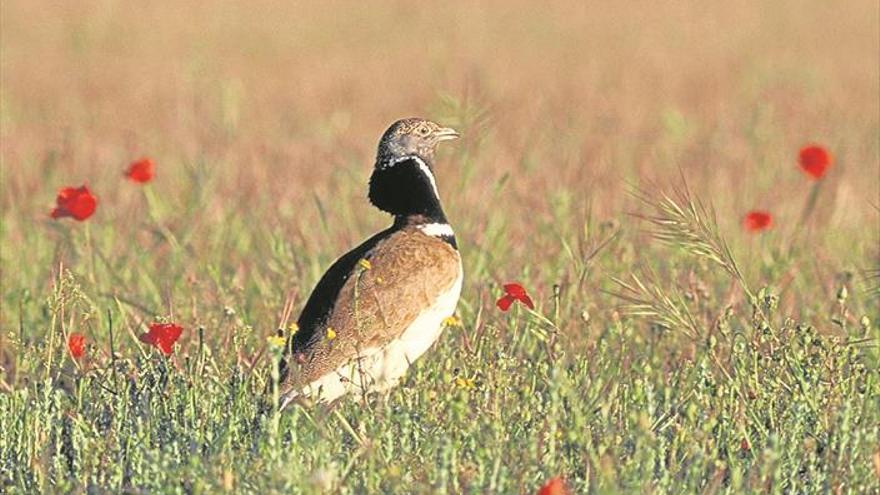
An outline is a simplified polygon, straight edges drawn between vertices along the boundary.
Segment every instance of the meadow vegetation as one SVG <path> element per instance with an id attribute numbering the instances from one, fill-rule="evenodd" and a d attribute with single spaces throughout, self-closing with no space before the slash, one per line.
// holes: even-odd
<path id="1" fill-rule="evenodd" d="M 880 31 L 877 2 L 688 2 L 586 5 L 578 3 L 268 2 L 11 1 L 0 2 L 0 148 L 2 155 L 0 237 L 0 492 L 257 493 L 530 493 L 557 475 L 576 493 L 876 493 L 880 477 L 880 142 Z M 366 202 L 366 185 L 380 133 L 396 118 L 420 115 L 460 129 L 464 138 L 440 149 L 436 170 L 441 195 L 464 257 L 465 283 L 457 314 L 438 343 L 389 395 L 267 414 L 259 405 L 280 353 L 269 338 L 294 320 L 314 284 L 334 258 L 390 222 Z M 95 214 L 84 221 L 49 217 L 59 187 L 85 184 L 99 200 Z M 817 142 L 832 152 L 834 164 L 818 182 L 798 169 L 798 149 Z M 152 322 L 177 322 L 184 330 L 169 357 L 140 340 Z M 534 312 L 517 302 L 505 313 L 495 306 L 506 282 L 520 282 L 535 302 Z M 146 155 L 156 162 L 156 175 L 144 185 L 122 176 L 129 163 Z M 770 212 L 772 228 L 749 233 L 741 222 L 751 209 Z M 84 336 L 83 356 L 73 358 L 67 340 L 74 333 Z"/>

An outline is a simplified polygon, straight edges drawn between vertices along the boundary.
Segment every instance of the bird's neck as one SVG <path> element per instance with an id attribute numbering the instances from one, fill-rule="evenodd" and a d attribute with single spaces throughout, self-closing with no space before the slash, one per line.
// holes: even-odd
<path id="1" fill-rule="evenodd" d="M 377 163 L 370 180 L 369 199 L 374 206 L 393 215 L 395 219 L 395 225 L 406 224 L 448 223 L 441 205 L 435 178 L 429 161 L 419 156 L 411 155 L 391 158 Z"/>

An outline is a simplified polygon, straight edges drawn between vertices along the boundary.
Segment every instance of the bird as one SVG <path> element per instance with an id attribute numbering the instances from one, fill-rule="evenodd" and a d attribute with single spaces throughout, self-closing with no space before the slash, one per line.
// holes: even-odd
<path id="1" fill-rule="evenodd" d="M 373 206 L 393 217 L 391 226 L 369 238 L 334 262 L 319 280 L 308 298 L 296 323 L 296 331 L 288 337 L 284 354 L 279 366 L 279 403 L 282 410 L 295 401 L 306 399 L 319 403 L 332 403 L 348 393 L 362 394 L 388 391 L 397 385 L 411 364 L 428 350 L 441 335 L 445 320 L 453 315 L 460 296 L 463 279 L 462 263 L 455 235 L 442 208 L 434 168 L 435 151 L 439 143 L 458 138 L 458 131 L 423 118 L 406 118 L 394 122 L 381 136 L 373 169 L 369 181 L 368 199 Z"/>

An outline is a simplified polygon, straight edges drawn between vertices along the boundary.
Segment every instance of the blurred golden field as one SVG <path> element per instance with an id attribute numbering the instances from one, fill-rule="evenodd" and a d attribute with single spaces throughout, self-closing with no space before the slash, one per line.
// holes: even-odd
<path id="1" fill-rule="evenodd" d="M 4 180 L 3 204 L 8 234 L 15 243 L 43 214 L 57 185 L 87 181 L 97 190 L 104 205 L 120 205 L 122 215 L 133 194 L 119 185 L 117 172 L 134 156 L 149 155 L 159 162 L 162 193 L 176 196 L 184 164 L 204 162 L 217 183 L 206 217 L 234 205 L 246 210 L 269 204 L 263 223 L 285 222 L 287 211 L 314 220 L 311 195 L 360 210 L 352 240 L 383 222 L 362 200 L 376 141 L 389 122 L 401 116 L 426 115 L 463 127 L 467 138 L 443 160 L 441 175 L 450 216 L 476 238 L 489 210 L 509 211 L 511 235 L 526 254 L 550 248 L 530 244 L 528 234 L 549 217 L 549 204 L 569 195 L 573 210 L 591 209 L 600 218 L 615 217 L 628 208 L 625 183 L 675 180 L 680 169 L 698 194 L 713 199 L 723 225 L 734 230 L 743 211 L 756 206 L 773 210 L 783 231 L 801 207 L 806 184 L 795 165 L 796 150 L 805 142 L 820 141 L 834 152 L 838 163 L 822 200 L 827 229 L 863 233 L 865 225 L 877 226 L 878 166 L 878 15 L 876 2 L 849 2 L 845 7 L 823 2 L 645 2 L 634 5 L 512 2 L 376 3 L 354 2 L 181 2 L 145 5 L 135 2 L 12 2 L 3 4 L 2 113 Z M 496 197 L 492 187 L 508 173 L 509 185 Z"/>
<path id="2" fill-rule="evenodd" d="M 41 1 L 11 0 L 0 3 L 0 176 L 2 288 L 0 359 L 4 394 L 50 374 L 38 359 L 21 358 L 58 329 L 88 328 L 90 341 L 101 347 L 109 309 L 124 336 L 123 354 L 134 355 L 138 330 L 148 318 L 171 315 L 191 330 L 182 338 L 192 353 L 198 339 L 191 329 L 202 325 L 216 354 L 236 340 L 238 365 L 246 367 L 278 323 L 287 298 L 298 311 L 313 284 L 333 259 L 390 221 L 365 200 L 378 137 L 394 119 L 420 115 L 460 129 L 463 139 L 441 148 L 436 172 L 444 207 L 461 245 L 467 278 L 459 307 L 466 329 L 507 328 L 493 312 L 498 283 L 523 279 L 549 312 L 555 284 L 563 289 L 555 320 L 578 353 L 600 352 L 603 329 L 621 323 L 610 277 L 624 278 L 644 267 L 656 268 L 669 286 L 693 276 L 707 280 L 712 308 L 699 310 L 708 326 L 723 308 L 748 306 L 726 278 L 713 279 L 704 262 L 688 272 L 653 242 L 635 213 L 647 213 L 632 191 L 654 194 L 683 186 L 714 208 L 720 228 L 753 287 L 773 287 L 785 317 L 810 320 L 827 336 L 857 327 L 860 316 L 880 317 L 869 274 L 880 264 L 880 8 L 876 1 L 487 2 Z M 798 223 L 813 184 L 797 167 L 797 151 L 808 142 L 826 145 L 835 159 L 804 229 Z M 98 196 L 98 212 L 84 224 L 48 218 L 58 187 L 85 184 Z M 57 318 L 42 302 L 58 290 L 60 265 L 73 271 L 88 303 Z M 534 474 L 494 485 L 466 483 L 460 471 L 444 482 L 428 474 L 407 486 L 507 492 L 528 491 Z M 122 179 L 126 164 L 144 155 L 157 161 L 157 178 L 145 189 Z M 575 487 L 632 488 L 638 484 L 596 482 L 596 468 L 613 480 L 604 457 L 573 478 Z M 771 211 L 775 228 L 758 236 L 742 231 L 742 217 L 752 208 Z M 828 318 L 842 285 L 851 288 L 850 308 L 834 326 Z M 455 333 L 438 353 L 451 360 L 463 337 Z M 701 354 L 690 345 L 679 348 L 683 360 Z M 832 474 L 826 487 L 850 486 Z M 868 470 L 862 442 L 857 465 Z M 362 479 L 360 488 L 380 487 Z M 601 245 L 603 259 L 590 256 Z"/>
<path id="3" fill-rule="evenodd" d="M 743 213 L 753 207 L 773 211 L 780 237 L 791 231 L 807 193 L 807 183 L 796 167 L 796 150 L 806 142 L 821 142 L 833 151 L 837 164 L 823 189 L 819 214 L 824 232 L 811 248 L 821 258 L 847 254 L 841 241 L 855 235 L 877 241 L 880 170 L 878 163 L 878 14 L 875 2 L 849 2 L 845 8 L 821 2 L 682 2 L 630 5 L 562 3 L 435 3 L 181 2 L 145 5 L 134 2 L 10 2 L 3 4 L 2 127 L 4 242 L 9 246 L 27 245 L 61 184 L 88 182 L 98 194 L 104 221 L 137 219 L 139 197 L 120 184 L 119 172 L 134 156 L 149 155 L 159 163 L 158 190 L 173 203 L 181 194 L 187 167 L 204 166 L 211 181 L 195 228 L 207 229 L 229 215 L 256 211 L 256 225 L 281 228 L 313 249 L 337 250 L 360 239 L 386 221 L 363 201 L 376 141 L 389 122 L 402 116 L 424 115 L 461 127 L 466 137 L 441 160 L 440 179 L 447 211 L 468 246 L 478 247 L 492 212 L 504 210 L 509 252 L 503 257 L 513 263 L 559 251 L 557 238 L 533 235 L 543 227 L 562 230 L 577 226 L 587 210 L 603 221 L 634 209 L 626 185 L 678 182 L 680 171 L 697 194 L 713 202 L 723 228 L 735 237 Z M 331 241 L 301 231 L 318 219 L 314 197 L 325 203 Z M 570 225 L 548 226 L 559 207 L 574 213 Z"/>

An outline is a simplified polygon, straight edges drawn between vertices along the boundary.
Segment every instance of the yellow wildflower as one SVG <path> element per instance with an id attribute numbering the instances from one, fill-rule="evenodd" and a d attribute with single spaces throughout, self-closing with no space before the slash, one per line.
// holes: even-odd
<path id="1" fill-rule="evenodd" d="M 453 315 L 447 317 L 443 319 L 442 324 L 445 327 L 458 327 L 462 326 L 462 321 Z"/>
<path id="2" fill-rule="evenodd" d="M 290 335 L 294 335 L 299 331 L 299 327 L 297 323 L 295 322 L 291 322 L 288 327 L 288 329 L 290 333 Z"/>
<path id="3" fill-rule="evenodd" d="M 461 388 L 466 389 L 471 389 L 475 388 L 475 380 L 468 378 L 464 378 L 459 376 L 455 378 L 455 385 Z"/>
<path id="4" fill-rule="evenodd" d="M 326 332 L 326 336 L 328 340 L 331 340 L 335 339 L 337 335 L 335 331 L 332 327 L 327 327 Z"/>
<path id="5" fill-rule="evenodd" d="M 371 265 L 370 261 L 364 258 L 363 258 L 358 261 L 358 264 L 365 270 L 370 270 L 372 266 Z"/>
<path id="6" fill-rule="evenodd" d="M 286 342 L 286 340 L 283 336 L 274 335 L 267 337 L 267 341 L 270 347 L 277 348 L 283 348 Z"/>

